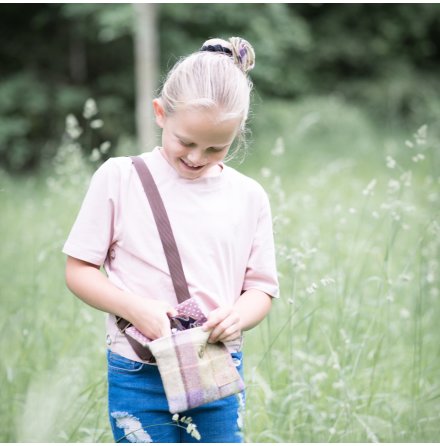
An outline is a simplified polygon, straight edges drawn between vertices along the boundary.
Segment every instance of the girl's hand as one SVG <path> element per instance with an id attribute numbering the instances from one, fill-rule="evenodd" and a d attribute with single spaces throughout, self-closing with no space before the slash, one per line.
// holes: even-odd
<path id="1" fill-rule="evenodd" d="M 136 301 L 136 306 L 130 311 L 133 315 L 129 320 L 137 329 L 147 337 L 153 340 L 165 336 L 171 335 L 170 321 L 168 316 L 177 316 L 177 311 L 170 304 L 152 299 L 141 299 Z"/>
<path id="2" fill-rule="evenodd" d="M 213 343 L 220 341 L 224 342 L 231 341 L 240 337 L 241 335 L 241 323 L 240 316 L 236 310 L 232 307 L 220 307 L 209 313 L 207 322 L 203 326 L 204 330 L 208 331 L 212 329 L 208 342 Z"/>
<path id="3" fill-rule="evenodd" d="M 117 287 L 99 270 L 99 266 L 68 256 L 66 266 L 66 282 L 71 291 L 85 302 L 93 307 L 111 314 L 118 315 L 129 321 L 148 338 L 154 339 L 171 334 L 170 322 L 168 316 L 177 316 L 177 311 L 169 304 L 155 299 L 145 298 Z"/>

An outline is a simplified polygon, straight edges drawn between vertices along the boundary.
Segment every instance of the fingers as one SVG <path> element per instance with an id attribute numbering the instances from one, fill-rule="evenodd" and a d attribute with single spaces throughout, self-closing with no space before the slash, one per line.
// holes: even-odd
<path id="1" fill-rule="evenodd" d="M 173 307 L 169 306 L 166 312 L 166 314 L 170 317 L 174 317 L 178 316 L 178 311 Z"/>
<path id="2" fill-rule="evenodd" d="M 208 342 L 213 343 L 220 341 L 227 341 L 236 339 L 241 336 L 240 317 L 232 308 L 223 307 L 215 310 L 210 313 L 207 321 L 203 326 L 206 331 L 212 329 Z"/>
<path id="3" fill-rule="evenodd" d="M 138 319 L 131 322 L 144 334 L 144 335 L 153 340 L 162 337 L 171 335 L 171 330 L 169 317 L 177 316 L 177 311 L 170 305 L 166 303 L 151 300 L 148 302 L 144 302 L 144 305 L 137 314 Z"/>

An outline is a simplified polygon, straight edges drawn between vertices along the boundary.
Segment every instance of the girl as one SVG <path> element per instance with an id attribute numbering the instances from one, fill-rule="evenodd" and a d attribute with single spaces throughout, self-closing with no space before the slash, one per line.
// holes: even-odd
<path id="1" fill-rule="evenodd" d="M 153 103 L 157 124 L 162 130 L 162 146 L 141 155 L 153 175 L 171 222 L 191 295 L 208 318 L 203 328 L 211 331 L 209 342 L 224 342 L 231 353 L 238 370 L 242 374 L 241 355 L 242 332 L 256 326 L 270 310 L 272 297 L 278 297 L 278 288 L 270 208 L 267 196 L 259 184 L 223 163 L 235 139 L 242 141 L 249 109 L 251 83 L 246 73 L 253 68 L 255 55 L 252 46 L 244 39 L 233 37 L 228 41 L 213 39 L 206 41 L 201 50 L 178 62 L 168 75 L 160 95 Z M 129 321 L 151 340 L 170 334 L 169 316 L 175 316 L 177 302 L 163 250 L 151 210 L 130 157 L 109 158 L 95 173 L 77 218 L 63 250 L 67 256 L 66 281 L 70 290 L 87 304 L 108 313 L 107 324 L 109 416 L 115 440 L 141 442 L 189 442 L 195 439 L 172 422 L 157 366 L 140 359 L 117 327 L 114 314 Z M 244 395 L 239 394 L 193 409 L 182 415 L 192 418 L 203 442 L 239 442 Z M 106 276 L 99 271 L 103 264 Z"/>

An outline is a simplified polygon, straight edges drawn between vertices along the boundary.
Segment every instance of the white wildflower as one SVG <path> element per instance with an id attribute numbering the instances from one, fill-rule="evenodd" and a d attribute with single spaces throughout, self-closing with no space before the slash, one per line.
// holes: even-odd
<path id="1" fill-rule="evenodd" d="M 408 309 L 404 308 L 403 307 L 400 311 L 400 316 L 404 319 L 408 319 L 410 316 L 410 311 Z"/>
<path id="2" fill-rule="evenodd" d="M 332 435 L 335 435 L 337 431 L 336 430 L 334 427 L 332 427 L 329 429 L 329 433 Z"/>
<path id="3" fill-rule="evenodd" d="M 420 153 L 416 154 L 416 155 L 412 157 L 413 162 L 417 162 L 425 159 L 425 156 L 423 154 Z"/>
<path id="4" fill-rule="evenodd" d="M 89 161 L 95 162 L 99 160 L 101 156 L 101 155 L 100 151 L 96 148 L 94 148 L 89 158 L 91 160 Z"/>
<path id="5" fill-rule="evenodd" d="M 399 221 L 401 220 L 401 216 L 395 211 L 392 211 L 391 214 L 391 218 L 395 221 Z"/>
<path id="6" fill-rule="evenodd" d="M 414 146 L 414 145 L 411 141 L 407 140 L 406 139 L 405 144 L 406 146 L 410 148 L 413 148 Z"/>
<path id="7" fill-rule="evenodd" d="M 77 118 L 72 114 L 68 114 L 66 118 L 66 131 L 70 138 L 75 139 L 77 139 L 82 133 L 82 129 L 79 125 Z"/>
<path id="8" fill-rule="evenodd" d="M 92 98 L 88 98 L 90 99 L 87 99 L 84 106 L 83 113 L 84 118 L 89 119 L 96 115 L 98 112 L 97 106 L 95 100 Z"/>
<path id="9" fill-rule="evenodd" d="M 193 430 L 191 434 L 192 437 L 199 441 L 201 440 L 201 436 L 199 432 L 197 431 L 199 430 Z"/>
<path id="10" fill-rule="evenodd" d="M 268 178 L 270 177 L 272 172 L 271 171 L 269 168 L 265 167 L 264 166 L 261 170 L 261 174 L 263 178 Z"/>
<path id="11" fill-rule="evenodd" d="M 103 120 L 99 119 L 96 119 L 90 122 L 90 127 L 94 129 L 97 129 L 102 127 L 104 123 Z"/>
<path id="12" fill-rule="evenodd" d="M 323 286 L 325 287 L 331 284 L 335 283 L 335 280 L 333 278 L 327 277 L 325 277 L 320 280 L 320 281 L 322 285 Z"/>
<path id="13" fill-rule="evenodd" d="M 311 382 L 314 383 L 320 382 L 326 380 L 328 376 L 326 372 L 319 372 L 312 376 L 311 378 Z"/>
<path id="14" fill-rule="evenodd" d="M 275 156 L 280 156 L 284 154 L 285 152 L 285 150 L 283 138 L 279 137 L 278 137 L 275 142 L 274 148 L 272 149 L 271 154 Z"/>
<path id="15" fill-rule="evenodd" d="M 374 179 L 370 181 L 363 191 L 363 195 L 368 196 L 373 194 L 373 191 L 376 185 L 376 179 Z"/>
<path id="16" fill-rule="evenodd" d="M 99 149 L 99 150 L 102 154 L 106 154 L 110 148 L 111 147 L 111 143 L 108 141 L 104 141 L 106 142 L 101 143 Z"/>
<path id="17" fill-rule="evenodd" d="M 400 189 L 400 183 L 398 180 L 390 179 L 388 183 L 388 192 L 391 194 L 398 192 Z"/>
<path id="18" fill-rule="evenodd" d="M 179 421 L 179 413 L 178 415 L 177 413 L 173 415 L 172 420 L 172 421 L 176 422 Z"/>
<path id="19" fill-rule="evenodd" d="M 427 125 L 424 125 L 420 127 L 414 135 L 415 140 L 417 145 L 424 145 L 426 144 L 427 136 L 427 132 L 428 128 Z"/>
<path id="20" fill-rule="evenodd" d="M 357 212 L 355 208 L 349 208 L 348 212 L 351 214 L 356 214 L 356 212 Z"/>
<path id="21" fill-rule="evenodd" d="M 306 291 L 308 294 L 312 294 L 318 289 L 318 285 L 316 283 L 312 283 L 306 290 Z"/>
<path id="22" fill-rule="evenodd" d="M 385 297 L 385 300 L 391 303 L 394 302 L 394 297 L 391 293 L 389 294 Z"/>
<path id="23" fill-rule="evenodd" d="M 386 159 L 386 166 L 391 169 L 394 169 L 396 165 L 396 161 L 390 156 L 387 156 Z"/>

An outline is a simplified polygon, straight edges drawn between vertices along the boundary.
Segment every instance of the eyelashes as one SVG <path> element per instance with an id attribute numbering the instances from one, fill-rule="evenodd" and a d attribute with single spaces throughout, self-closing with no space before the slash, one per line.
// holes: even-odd
<path id="1" fill-rule="evenodd" d="M 179 140 L 179 142 L 182 146 L 190 148 L 193 147 L 195 147 L 195 144 L 193 143 L 188 143 L 181 140 Z M 207 150 L 215 152 L 219 152 L 223 151 L 226 147 L 219 148 L 213 147 L 209 147 Z"/>

